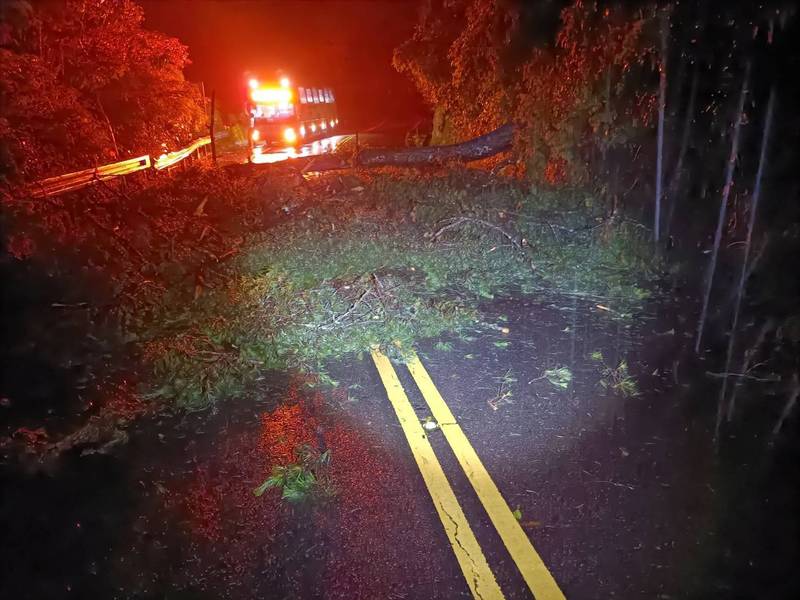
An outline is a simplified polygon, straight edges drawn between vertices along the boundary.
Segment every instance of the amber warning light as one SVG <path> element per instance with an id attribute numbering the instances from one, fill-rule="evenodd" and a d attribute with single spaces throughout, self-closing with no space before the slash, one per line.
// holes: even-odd
<path id="1" fill-rule="evenodd" d="M 282 88 L 257 88 L 251 90 L 250 95 L 251 98 L 255 103 L 270 104 L 274 103 L 279 104 L 287 104 L 291 102 L 292 97 L 292 93 L 290 89 Z"/>
<path id="2" fill-rule="evenodd" d="M 283 135 L 284 139 L 287 143 L 292 144 L 297 140 L 297 134 L 293 128 L 289 127 L 284 130 Z"/>

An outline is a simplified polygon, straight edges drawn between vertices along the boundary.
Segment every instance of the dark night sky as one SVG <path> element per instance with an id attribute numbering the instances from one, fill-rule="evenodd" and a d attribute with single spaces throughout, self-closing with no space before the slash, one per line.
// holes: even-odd
<path id="1" fill-rule="evenodd" d="M 192 63 L 187 70 L 187 77 L 193 81 L 203 81 L 207 91 L 215 88 L 224 112 L 233 113 L 242 108 L 247 74 L 250 70 L 270 77 L 276 69 L 284 69 L 294 80 L 333 86 L 337 91 L 342 116 L 364 127 L 385 118 L 392 120 L 407 120 L 426 113 L 420 98 L 406 78 L 395 72 L 391 65 L 392 49 L 411 34 L 417 13 L 417 1 L 411 0 L 139 0 L 146 12 L 146 26 L 176 37 L 189 47 Z"/>

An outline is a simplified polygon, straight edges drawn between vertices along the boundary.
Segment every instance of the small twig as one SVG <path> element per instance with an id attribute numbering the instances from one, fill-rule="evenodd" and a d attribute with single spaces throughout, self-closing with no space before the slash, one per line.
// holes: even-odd
<path id="1" fill-rule="evenodd" d="M 636 489 L 633 485 L 616 482 L 608 480 L 593 480 L 592 483 L 606 484 L 626 489 L 633 491 Z"/>
<path id="2" fill-rule="evenodd" d="M 795 407 L 797 402 L 798 396 L 800 396 L 800 381 L 798 378 L 798 374 L 796 371 L 792 378 L 792 386 L 790 390 L 790 394 L 784 406 L 780 416 L 772 431 L 772 442 L 774 442 L 781 430 L 785 421 L 788 418 Z"/>
<path id="3" fill-rule="evenodd" d="M 84 308 L 88 307 L 88 303 L 86 302 L 69 303 L 53 302 L 50 307 L 57 308 Z"/>
<path id="4" fill-rule="evenodd" d="M 775 324 L 772 318 L 768 318 L 761 327 L 754 343 L 749 349 L 745 351 L 743 360 L 740 372 L 748 373 L 754 369 L 757 365 L 751 366 L 752 361 L 757 355 L 768 334 L 774 329 Z M 742 380 L 738 379 L 732 391 L 728 406 L 728 414 L 733 415 L 738 394 L 742 384 Z"/>
<path id="5" fill-rule="evenodd" d="M 639 182 L 639 178 L 638 177 L 634 179 L 634 180 L 630 187 L 629 187 L 627 191 L 623 192 L 621 196 L 623 198 L 629 194 Z M 637 149 L 637 155 L 639 154 L 638 153 L 641 148 L 641 146 L 640 145 Z M 635 161 L 635 156 L 634 159 Z"/>
<path id="6" fill-rule="evenodd" d="M 524 252 L 522 245 L 515 239 L 515 237 L 507 232 L 502 228 L 492 223 L 477 218 L 460 216 L 448 220 L 449 222 L 438 229 L 433 235 L 433 239 L 437 239 L 447 230 L 457 227 L 466 223 L 471 223 L 478 224 L 496 231 L 500 233 L 510 241 L 519 251 Z"/>
<path id="7" fill-rule="evenodd" d="M 591 480 L 590 483 L 600 483 L 628 489 L 632 491 L 636 489 L 633 485 L 621 483 L 609 480 Z M 594 477 L 594 474 L 582 468 L 582 472 L 587 475 Z"/>
<path id="8" fill-rule="evenodd" d="M 445 224 L 436 231 L 433 236 L 434 241 L 438 239 L 444 231 L 468 223 L 472 223 L 480 225 L 496 231 L 508 239 L 517 251 L 526 259 L 531 270 L 536 270 L 533 262 L 528 253 L 523 246 L 525 242 L 524 237 L 521 243 L 511 234 L 497 225 L 481 219 L 461 216 L 449 219 L 450 222 Z"/>
<path id="9" fill-rule="evenodd" d="M 780 375 L 774 375 L 767 377 L 758 377 L 744 373 L 735 373 L 727 372 L 719 373 L 706 371 L 706 375 L 711 377 L 720 378 L 732 377 L 750 380 L 752 381 L 769 383 L 782 381 Z"/>
<path id="10" fill-rule="evenodd" d="M 356 310 L 363 301 L 373 290 L 372 288 L 366 288 L 359 295 L 347 310 L 339 315 L 333 318 L 331 325 L 336 325 L 341 324 L 342 321 Z"/>

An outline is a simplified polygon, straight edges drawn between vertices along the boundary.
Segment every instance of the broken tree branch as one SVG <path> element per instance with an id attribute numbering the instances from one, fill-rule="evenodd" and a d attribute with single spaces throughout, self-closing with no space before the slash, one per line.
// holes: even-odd
<path id="1" fill-rule="evenodd" d="M 515 128 L 512 124 L 506 124 L 491 132 L 458 144 L 407 148 L 367 148 L 359 151 L 351 162 L 334 155 L 324 155 L 312 158 L 303 168 L 302 172 L 317 172 L 358 167 L 377 167 L 386 166 L 409 167 L 436 166 L 452 162 L 470 162 L 490 157 L 510 149 L 513 141 Z"/>
<path id="2" fill-rule="evenodd" d="M 362 167 L 381 166 L 403 166 L 436 165 L 452 161 L 467 162 L 483 159 L 501 152 L 510 149 L 514 134 L 514 128 L 510 123 L 486 134 L 458 144 L 400 149 L 364 149 L 357 155 L 357 165 Z"/>
<path id="3" fill-rule="evenodd" d="M 467 223 L 477 224 L 491 229 L 500 233 L 511 242 L 518 251 L 524 252 L 522 245 L 514 236 L 495 224 L 477 218 L 461 216 L 448 219 L 445 220 L 446 224 L 440 227 L 433 235 L 433 239 L 436 240 L 446 231 L 457 227 Z"/>
<path id="4" fill-rule="evenodd" d="M 723 379 L 732 378 L 736 378 L 745 379 L 758 382 L 767 383 L 781 382 L 781 375 L 773 375 L 765 377 L 759 377 L 751 375 L 748 373 L 721 372 L 721 373 L 706 371 L 705 374 L 711 377 Z"/>

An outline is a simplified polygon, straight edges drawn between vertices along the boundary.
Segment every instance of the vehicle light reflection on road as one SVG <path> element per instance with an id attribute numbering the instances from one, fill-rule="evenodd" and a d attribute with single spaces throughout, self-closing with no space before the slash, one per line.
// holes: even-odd
<path id="1" fill-rule="evenodd" d="M 327 397 L 305 389 L 305 382 L 296 381 L 284 391 L 277 407 L 264 412 L 247 410 L 200 445 L 183 478 L 163 494 L 188 537 L 192 558 L 185 567 L 184 575 L 203 584 L 208 591 L 249 589 L 264 597 L 263 592 L 286 584 L 294 586 L 300 573 L 314 574 L 297 595 L 304 598 L 313 588 L 325 590 L 328 598 L 351 598 L 355 589 L 365 598 L 388 598 L 396 590 L 409 587 L 409 573 L 413 573 L 413 585 L 429 589 L 442 577 L 443 551 L 435 543 L 439 540 L 427 498 L 408 484 L 410 474 L 397 450 L 380 437 L 380 428 L 373 428 L 334 408 L 349 395 Z M 297 464 L 302 446 L 330 451 L 330 463 L 318 472 L 333 495 L 313 496 L 298 504 L 282 499 L 281 489 L 271 488 L 258 498 L 252 491 L 279 466 Z"/>
<path id="2" fill-rule="evenodd" d="M 316 140 L 308 144 L 304 144 L 298 148 L 291 147 L 271 149 L 264 151 L 259 148 L 255 148 L 250 158 L 251 162 L 257 164 L 266 164 L 280 162 L 293 158 L 297 158 L 320 155 L 329 152 L 333 152 L 340 143 L 351 136 L 333 136 L 319 140 Z"/>

